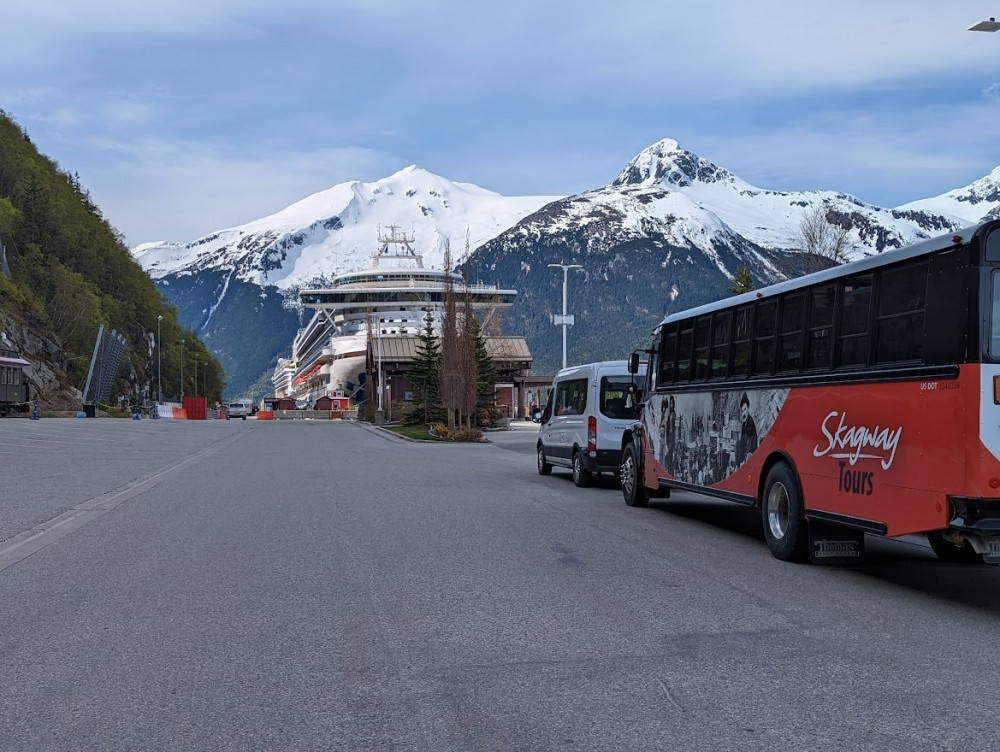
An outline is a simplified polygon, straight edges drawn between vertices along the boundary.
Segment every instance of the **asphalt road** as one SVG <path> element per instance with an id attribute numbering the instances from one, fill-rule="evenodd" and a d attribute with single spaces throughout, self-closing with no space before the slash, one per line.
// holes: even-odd
<path id="1" fill-rule="evenodd" d="M 939 563 L 923 544 L 873 540 L 865 564 L 846 568 L 783 564 L 769 556 L 756 515 L 731 505 L 685 497 L 630 510 L 613 484 L 577 490 L 564 471 L 543 478 L 534 471 L 533 427 L 491 434 L 492 445 L 408 443 L 363 426 L 337 422 L 157 422 L 106 420 L 0 420 L 0 750 L 988 750 L 997 748 L 1000 568 Z"/>

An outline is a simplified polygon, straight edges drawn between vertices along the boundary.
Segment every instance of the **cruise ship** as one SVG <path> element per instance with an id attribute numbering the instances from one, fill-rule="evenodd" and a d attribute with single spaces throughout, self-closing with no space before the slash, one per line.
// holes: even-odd
<path id="1" fill-rule="evenodd" d="M 369 339 L 381 336 L 416 336 L 422 331 L 427 311 L 431 311 L 434 331 L 439 335 L 444 303 L 443 294 L 449 279 L 456 295 L 463 297 L 469 293 L 476 313 L 511 306 L 517 291 L 479 284 L 467 284 L 461 275 L 453 271 L 424 268 L 421 255 L 414 250 L 414 238 L 391 226 L 387 235 L 378 235 L 379 247 L 372 255 L 370 269 L 337 275 L 329 287 L 304 289 L 299 292 L 300 305 L 314 312 L 308 324 L 298 332 L 293 342 L 291 358 L 279 358 L 272 379 L 276 397 L 292 397 L 298 406 L 312 406 L 321 396 L 349 397 L 354 404 L 366 400 L 366 354 Z"/>

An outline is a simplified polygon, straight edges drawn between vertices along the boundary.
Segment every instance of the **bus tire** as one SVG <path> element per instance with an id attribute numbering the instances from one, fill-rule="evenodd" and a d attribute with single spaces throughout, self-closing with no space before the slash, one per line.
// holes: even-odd
<path id="1" fill-rule="evenodd" d="M 808 551 L 808 530 L 804 515 L 804 505 L 800 484 L 794 472 L 786 462 L 779 462 L 773 466 L 767 476 L 761 501 L 762 516 L 765 539 L 774 557 L 784 561 L 801 561 L 806 558 Z"/>
<path id="2" fill-rule="evenodd" d="M 625 503 L 632 507 L 644 507 L 648 504 L 649 496 L 642 482 L 641 466 L 637 449 L 633 442 L 629 442 L 624 448 L 620 473 L 620 482 Z"/>
<path id="3" fill-rule="evenodd" d="M 954 563 L 983 563 L 982 555 L 975 552 L 973 548 L 967 544 L 958 545 L 943 538 L 941 531 L 933 531 L 926 534 L 933 552 L 943 561 Z"/>
<path id="4" fill-rule="evenodd" d="M 547 462 L 542 445 L 539 443 L 537 447 L 537 463 L 538 473 L 543 476 L 552 474 L 552 465 Z"/>
<path id="5" fill-rule="evenodd" d="M 574 484 L 578 487 L 587 487 L 591 485 L 593 475 L 583 467 L 582 453 L 579 449 L 573 452 L 572 465 L 572 476 Z"/>

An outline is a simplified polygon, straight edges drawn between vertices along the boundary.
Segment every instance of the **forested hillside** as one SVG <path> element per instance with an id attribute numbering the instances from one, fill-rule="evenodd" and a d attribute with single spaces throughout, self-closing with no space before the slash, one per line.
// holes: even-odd
<path id="1" fill-rule="evenodd" d="M 102 214 L 76 176 L 38 152 L 25 130 L 0 110 L 0 242 L 5 246 L 9 275 L 0 270 L 0 334 L 33 363 L 27 374 L 43 400 L 54 406 L 72 400 L 72 388 L 82 388 L 100 323 L 121 333 L 129 343 L 114 394 L 145 398 L 156 395 L 158 360 L 163 380 L 162 389 L 165 399 L 180 395 L 182 363 L 186 363 L 184 393 L 191 394 L 207 391 L 212 400 L 222 393 L 223 381 L 222 369 L 194 333 L 179 326 L 176 308 L 166 304 L 148 276 L 132 258 L 121 236 Z M 158 328 L 162 337 L 162 351 L 158 352 L 155 340 Z M 197 384 L 192 380 L 198 368 Z"/>

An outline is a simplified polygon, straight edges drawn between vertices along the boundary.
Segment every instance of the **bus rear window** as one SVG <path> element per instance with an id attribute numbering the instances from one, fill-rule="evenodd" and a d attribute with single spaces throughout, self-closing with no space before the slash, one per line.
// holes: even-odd
<path id="1" fill-rule="evenodd" d="M 989 350 L 991 358 L 995 360 L 1000 360 L 1000 271 L 994 271 L 992 274 L 991 326 Z"/>

